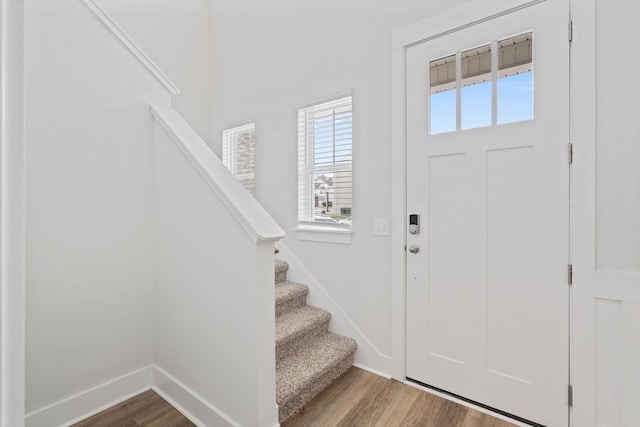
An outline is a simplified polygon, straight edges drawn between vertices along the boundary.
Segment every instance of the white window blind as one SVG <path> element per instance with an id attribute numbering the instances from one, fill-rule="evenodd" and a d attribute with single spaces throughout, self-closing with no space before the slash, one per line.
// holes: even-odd
<path id="1" fill-rule="evenodd" d="M 342 98 L 298 110 L 298 216 L 300 224 L 318 225 L 341 228 L 351 228 L 352 200 L 352 96 Z"/>
<path id="2" fill-rule="evenodd" d="M 223 131 L 223 163 L 250 192 L 254 195 L 255 185 L 255 123 L 251 123 L 246 125 L 236 127 L 229 129 Z"/>

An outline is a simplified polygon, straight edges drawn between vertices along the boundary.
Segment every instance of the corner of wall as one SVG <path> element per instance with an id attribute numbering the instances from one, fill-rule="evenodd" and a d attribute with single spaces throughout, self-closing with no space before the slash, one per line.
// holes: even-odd
<path id="1" fill-rule="evenodd" d="M 149 389 L 152 385 L 152 367 L 148 366 L 117 378 L 33 412 L 26 415 L 25 420 L 26 427 L 37 427 L 68 426 L 87 418 L 128 399 Z"/>
<path id="2" fill-rule="evenodd" d="M 173 406 L 181 413 L 196 425 L 221 427 L 226 426 L 235 426 L 239 425 L 218 408 L 210 404 L 203 398 L 159 367 L 154 365 L 153 370 L 153 384 L 151 388 L 159 395 Z"/>

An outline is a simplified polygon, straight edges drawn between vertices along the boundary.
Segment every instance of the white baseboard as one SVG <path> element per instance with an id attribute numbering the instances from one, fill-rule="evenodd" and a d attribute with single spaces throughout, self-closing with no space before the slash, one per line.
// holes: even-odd
<path id="1" fill-rule="evenodd" d="M 393 377 L 387 374 L 357 363 L 354 363 L 353 366 L 373 374 L 384 378 L 389 380 Z"/>
<path id="2" fill-rule="evenodd" d="M 196 393 L 192 391 L 186 386 L 158 367 L 154 365 L 153 370 L 153 385 L 152 389 L 173 406 L 186 417 L 199 427 L 231 427 L 240 425 L 233 420 L 216 407 L 208 403 Z"/>
<path id="3" fill-rule="evenodd" d="M 150 389 L 152 389 L 185 416 L 198 426 L 205 427 L 233 427 L 239 425 L 220 410 L 207 402 L 196 393 L 157 366 L 152 365 L 127 374 L 81 393 L 75 395 L 43 408 L 27 414 L 25 418 L 25 427 L 67 427 L 92 416 Z"/>
<path id="4" fill-rule="evenodd" d="M 151 365 L 127 374 L 98 386 L 26 415 L 25 422 L 25 427 L 48 427 L 57 426 L 64 427 L 69 426 L 130 398 L 151 388 L 153 378 Z"/>

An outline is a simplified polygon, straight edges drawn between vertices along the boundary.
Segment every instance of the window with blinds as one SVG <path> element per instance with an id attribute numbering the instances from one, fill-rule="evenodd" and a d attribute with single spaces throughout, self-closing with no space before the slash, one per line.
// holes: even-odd
<path id="1" fill-rule="evenodd" d="M 223 163 L 245 187 L 252 194 L 254 194 L 255 184 L 255 123 L 251 123 L 245 125 L 232 128 L 223 131 L 222 135 L 223 141 Z"/>
<path id="2" fill-rule="evenodd" d="M 350 229 L 352 210 L 352 95 L 298 110 L 298 218 L 301 225 L 312 225 Z"/>

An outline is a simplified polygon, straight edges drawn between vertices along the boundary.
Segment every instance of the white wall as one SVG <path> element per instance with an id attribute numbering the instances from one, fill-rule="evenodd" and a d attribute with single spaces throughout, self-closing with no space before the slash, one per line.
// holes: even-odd
<path id="1" fill-rule="evenodd" d="M 596 95 L 597 99 L 596 186 L 597 197 L 596 230 L 596 262 L 598 270 L 613 270 L 640 273 L 640 184 L 640 168 L 637 163 L 640 158 L 640 119 L 640 108 L 637 102 L 629 99 L 640 97 L 640 82 L 636 77 L 640 62 L 640 57 L 627 54 L 627 48 L 619 41 L 638 39 L 640 31 L 633 22 L 640 14 L 640 5 L 636 2 L 598 0 L 596 4 L 596 22 L 597 80 Z M 623 56 L 627 59 L 616 71 L 612 64 Z"/>
<path id="2" fill-rule="evenodd" d="M 285 229 L 287 246 L 370 341 L 373 353 L 381 356 L 367 363 L 369 368 L 389 373 L 388 358 L 391 354 L 391 238 L 373 236 L 373 218 L 391 218 L 391 31 L 463 1 L 335 1 L 299 1 L 291 0 L 238 2 L 230 0 L 212 0 L 212 146 L 217 153 L 221 152 L 220 133 L 224 128 L 251 120 L 256 120 L 256 197 Z M 298 241 L 294 230 L 297 225 L 297 150 L 296 105 L 351 87 L 354 94 L 354 180 L 353 240 L 351 245 Z M 358 342 L 362 349 L 368 343 Z"/>
<path id="3" fill-rule="evenodd" d="M 0 2 L 0 132 L 0 226 L 0 325 L 0 427 L 19 427 L 24 425 L 24 378 L 25 366 L 24 362 L 25 332 L 24 324 L 25 316 L 25 260 L 24 253 L 25 245 L 24 196 L 24 114 L 23 110 L 24 82 L 23 78 L 24 44 L 24 5 L 21 1 L 4 0 Z"/>
<path id="4" fill-rule="evenodd" d="M 155 365 L 170 378 L 158 382 L 157 387 L 207 426 L 272 426 L 277 424 L 275 397 L 275 318 L 273 276 L 273 243 L 256 243 L 202 175 L 163 129 L 158 124 L 155 128 L 154 154 L 156 243 L 156 314 Z M 233 193 L 244 199 L 252 197 L 230 174 L 218 159 L 209 159 L 228 175 Z M 175 393 L 176 383 L 198 400 L 182 398 L 183 393 Z M 271 228 L 282 233 L 273 222 Z"/>
<path id="5" fill-rule="evenodd" d="M 26 80 L 27 302 L 26 408 L 29 425 L 53 425 L 110 402 L 98 399 L 85 406 L 74 404 L 63 406 L 64 399 L 74 399 L 109 382 L 152 364 L 154 330 L 152 225 L 150 220 L 152 164 L 152 124 L 148 102 L 169 104 L 169 94 L 98 20 L 80 0 L 33 0 L 28 2 L 26 14 Z M 134 391 L 118 390 L 117 399 Z M 52 419 L 47 410 L 62 418 Z M 56 412 L 57 405 L 69 410 Z"/>
<path id="6" fill-rule="evenodd" d="M 182 91 L 173 100 L 173 105 L 205 141 L 209 141 L 210 96 L 209 83 L 212 75 L 209 64 L 210 54 L 210 33 L 209 0 L 100 0 L 99 3 L 114 20 L 168 76 Z"/>

